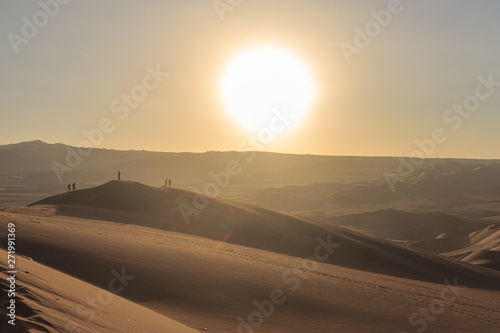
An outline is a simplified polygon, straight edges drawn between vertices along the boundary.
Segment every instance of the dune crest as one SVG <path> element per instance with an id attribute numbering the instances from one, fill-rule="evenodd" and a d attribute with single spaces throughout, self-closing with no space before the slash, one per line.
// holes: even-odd
<path id="1" fill-rule="evenodd" d="M 500 274 L 491 270 L 459 262 L 403 246 L 381 239 L 343 228 L 246 204 L 242 204 L 211 197 L 206 207 L 190 215 L 188 222 L 181 207 L 190 207 L 195 210 L 197 193 L 171 188 L 155 188 L 138 183 L 122 181 L 112 181 L 97 187 L 57 195 L 37 202 L 32 205 L 56 205 L 60 214 L 68 214 L 68 206 L 91 208 L 96 218 L 101 214 L 109 219 L 109 211 L 115 211 L 114 219 L 122 222 L 198 236 L 302 258 L 308 257 L 316 245 L 317 239 L 330 239 L 341 247 L 325 262 L 332 264 L 355 269 L 440 283 L 445 279 L 451 279 L 459 275 L 470 285 L 485 287 L 499 288 Z M 132 218 L 122 212 L 134 214 Z"/>

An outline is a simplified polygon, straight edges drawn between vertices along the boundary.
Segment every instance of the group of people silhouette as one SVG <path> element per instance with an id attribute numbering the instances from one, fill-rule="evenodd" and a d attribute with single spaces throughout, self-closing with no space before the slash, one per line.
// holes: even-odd
<path id="1" fill-rule="evenodd" d="M 68 191 L 68 192 L 72 190 L 76 190 L 76 183 L 70 183 L 67 185 Z M 164 187 L 171 187 L 172 181 L 172 180 L 167 178 L 166 180 L 165 178 L 165 183 Z M 119 171 L 117 172 L 118 180 L 121 180 L 121 172 Z"/>

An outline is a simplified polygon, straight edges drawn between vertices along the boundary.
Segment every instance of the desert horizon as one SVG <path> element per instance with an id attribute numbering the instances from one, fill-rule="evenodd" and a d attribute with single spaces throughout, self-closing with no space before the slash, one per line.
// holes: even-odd
<path id="1" fill-rule="evenodd" d="M 78 147 L 36 141 L 0 146 L 0 204 L 0 225 L 11 234 L 0 239 L 6 259 L 12 234 L 15 238 L 15 275 L 4 258 L 4 293 L 15 283 L 15 331 L 82 332 L 320 332 L 453 331 L 460 328 L 475 332 L 496 332 L 500 313 L 496 309 L 500 285 L 500 160 L 430 159 L 401 175 L 402 158 L 298 155 L 262 152 L 171 153 L 96 149 L 70 168 L 58 165 L 77 162 Z M 367 296 L 376 299 L 377 307 L 363 301 Z M 11 325 L 4 322 L 2 329 L 13 331 Z M 394 176 L 405 177 L 392 182 Z"/>
<path id="2" fill-rule="evenodd" d="M 12 333 L 266 333 L 499 333 L 500 321 L 500 136 L 499 3 L 492 1 L 445 0 L 437 2 L 402 0 L 296 0 L 118 1 L 20 0 L 0 2 L 0 319 L 0 332 Z"/>

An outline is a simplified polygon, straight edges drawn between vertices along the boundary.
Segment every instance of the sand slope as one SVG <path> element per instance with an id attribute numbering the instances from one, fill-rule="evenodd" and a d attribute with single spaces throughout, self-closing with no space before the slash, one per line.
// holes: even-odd
<path id="1" fill-rule="evenodd" d="M 336 217 L 332 217 L 324 218 L 323 221 L 337 225 L 353 227 L 361 230 L 365 230 L 384 238 L 411 243 L 431 238 L 436 238 L 445 234 L 451 230 L 460 231 L 465 235 L 482 228 L 455 217 L 442 213 L 423 213 L 419 214 L 406 212 L 394 209 L 388 209 L 367 213 L 353 214 Z"/>
<path id="2" fill-rule="evenodd" d="M 388 241 L 342 228 L 273 211 L 254 206 L 241 204 L 219 199 L 211 199 L 205 209 L 198 210 L 186 219 L 180 207 L 195 209 L 196 193 L 169 188 L 157 189 L 137 183 L 120 181 L 113 181 L 91 189 L 60 194 L 40 201 L 34 205 L 58 205 L 59 213 L 65 214 L 63 205 L 77 205 L 91 208 L 89 215 L 99 216 L 96 208 L 104 209 L 102 218 L 109 219 L 110 210 L 117 212 L 112 218 L 118 221 L 205 237 L 211 239 L 270 251 L 302 258 L 308 257 L 316 245 L 318 237 L 324 239 L 330 238 L 332 243 L 337 243 L 339 248 L 325 261 L 332 264 L 368 271 L 434 282 L 439 282 L 446 278 L 451 279 L 459 274 L 470 285 L 499 288 L 500 274 L 484 268 L 461 263 L 428 253 L 398 245 Z M 131 213 L 135 214 L 133 218 L 129 218 Z M 86 213 L 80 212 L 76 216 Z"/>
<path id="3" fill-rule="evenodd" d="M 127 277 L 133 277 L 119 295 L 159 312 L 202 332 L 312 332 L 413 332 L 425 328 L 427 332 L 497 332 L 500 321 L 500 312 L 497 305 L 500 300 L 500 291 L 457 287 L 451 289 L 443 283 L 434 284 L 364 272 L 319 262 L 305 262 L 299 258 L 222 242 L 200 237 L 135 225 L 88 218 L 95 208 L 77 207 L 66 207 L 65 215 L 58 214 L 59 206 L 36 206 L 27 208 L 8 208 L 0 212 L 0 229 L 10 222 L 16 223 L 19 250 L 35 259 L 107 290 L 113 270 L 124 271 Z M 46 307 L 40 309 L 43 319 L 55 326 L 57 316 L 62 321 L 77 320 L 73 310 L 81 300 L 94 296 L 98 289 L 87 289 L 78 284 L 73 288 L 59 275 L 40 266 L 20 266 L 24 270 L 31 270 L 29 275 L 20 274 L 21 281 L 41 287 L 47 294 L 34 289 L 33 298 Z M 124 322 L 124 314 L 137 311 L 137 315 L 149 321 L 137 307 L 113 308 L 114 302 L 104 307 L 102 326 L 111 329 Z M 165 328 L 161 319 L 151 320 L 151 329 L 144 329 L 131 325 L 130 332 L 183 332 Z M 73 302 L 60 313 L 53 295 L 61 295 Z M 431 307 L 440 314 L 431 314 L 428 320 L 417 313 L 422 309 L 428 312 Z M 450 283 L 465 284 L 459 273 L 450 279 Z M 318 242 L 311 242 L 308 256 L 314 256 Z M 277 291 L 282 292 L 278 303 L 269 303 Z M 100 211 L 99 216 L 109 215 L 110 220 L 117 215 Z M 96 327 L 92 327 L 94 332 L 105 332 Z M 32 276 L 41 282 L 27 280 Z M 444 308 L 433 308 L 441 302 Z M 82 213 L 86 218 L 75 217 Z M 442 301 L 443 296 L 451 301 Z M 39 305 L 29 304 L 34 309 Z M 282 235 L 291 238 L 293 234 Z"/>
<path id="4" fill-rule="evenodd" d="M 192 333 L 196 331 L 145 308 L 124 299 L 106 290 L 101 289 L 35 262 L 18 256 L 16 260 L 18 274 L 16 276 L 16 326 L 11 326 L 5 319 L 5 308 L 3 304 L 0 311 L 2 318 L 0 332 L 82 332 L 95 333 L 128 332 L 132 333 L 141 332 L 169 332 Z M 8 288 L 6 278 L 7 252 L 0 249 L 0 283 L 3 300 Z"/>
<path id="5" fill-rule="evenodd" d="M 500 224 L 489 225 L 490 220 L 467 221 L 442 213 L 423 213 L 419 214 L 405 212 L 393 209 L 374 212 L 348 215 L 337 217 L 324 218 L 323 221 L 337 225 L 345 226 L 368 232 L 375 235 L 402 243 L 412 247 L 436 253 L 466 262 L 498 270 L 500 269 Z"/>
<path id="6" fill-rule="evenodd" d="M 467 262 L 488 267 L 493 269 L 500 270 L 500 225 L 492 225 L 488 227 L 470 234 L 469 236 L 470 242 L 470 246 L 454 251 L 443 254 L 454 258 Z"/>

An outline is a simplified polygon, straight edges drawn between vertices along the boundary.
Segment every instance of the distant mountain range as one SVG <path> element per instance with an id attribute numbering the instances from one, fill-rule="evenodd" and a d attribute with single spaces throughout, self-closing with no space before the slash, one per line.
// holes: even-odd
<path id="1" fill-rule="evenodd" d="M 137 181 L 154 186 L 162 186 L 166 178 L 172 179 L 173 186 L 190 190 L 197 189 L 204 192 L 204 187 L 222 177 L 230 161 L 236 161 L 241 169 L 237 176 L 232 176 L 227 186 L 221 186 L 219 195 L 235 198 L 246 197 L 249 189 L 254 190 L 292 185 L 305 186 L 315 182 L 324 183 L 338 182 L 347 183 L 360 183 L 365 182 L 381 185 L 380 190 L 386 191 L 384 173 L 398 168 L 400 160 L 394 157 L 355 157 L 296 155 L 265 152 L 229 152 L 177 153 L 139 151 L 122 151 L 96 148 L 88 150 L 62 144 L 49 144 L 38 140 L 0 146 L 0 206 L 9 205 L 25 205 L 43 197 L 65 191 L 68 183 L 76 183 L 77 188 L 87 188 L 117 178 L 117 171 L 121 171 L 122 179 Z M 423 167 L 430 173 L 418 181 L 421 186 L 427 186 L 425 180 L 435 176 L 441 164 L 449 165 L 468 166 L 480 164 L 487 164 L 499 161 L 477 160 L 427 159 Z M 350 194 L 340 191 L 337 200 L 352 201 Z M 455 177 L 461 177 L 459 173 Z M 226 185 L 225 179 L 222 185 Z"/>

